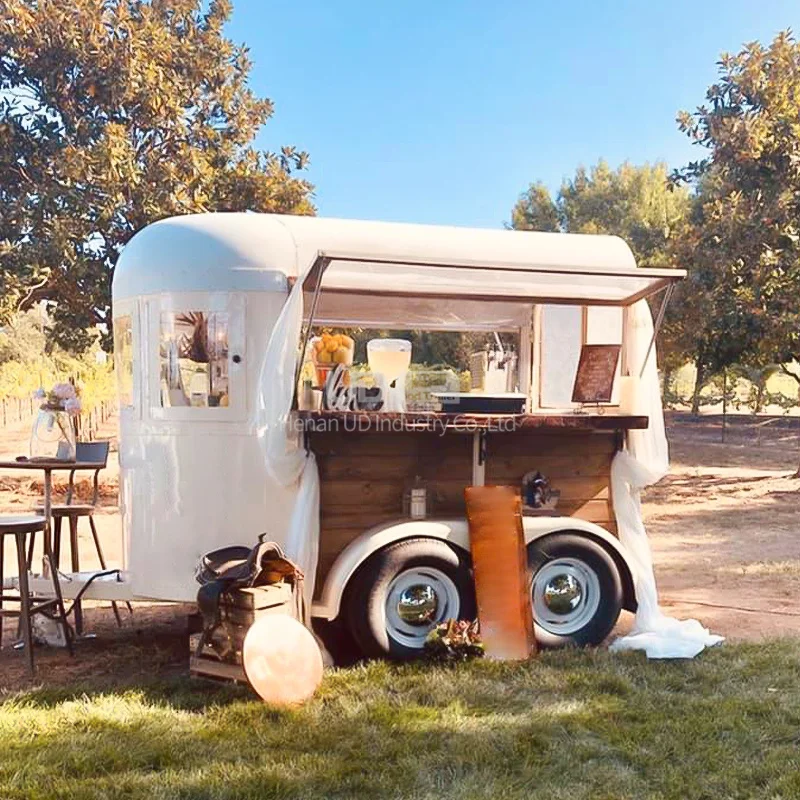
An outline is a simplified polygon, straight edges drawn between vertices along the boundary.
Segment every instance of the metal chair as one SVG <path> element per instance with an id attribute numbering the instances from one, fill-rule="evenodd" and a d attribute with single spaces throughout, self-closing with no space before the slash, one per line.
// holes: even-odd
<path id="1" fill-rule="evenodd" d="M 29 563 L 26 554 L 26 537 L 33 538 L 37 532 L 46 530 L 46 519 L 42 516 L 25 515 L 23 516 L 0 516 L 0 648 L 2 644 L 3 617 L 7 616 L 19 618 L 19 624 L 28 662 L 29 673 L 33 676 L 35 672 L 32 633 L 32 616 L 38 613 L 43 613 L 61 622 L 63 628 L 66 643 L 71 656 L 73 652 L 71 633 L 67 618 L 54 557 L 45 537 L 45 556 L 49 563 L 53 587 L 54 598 L 39 601 L 31 596 L 28 580 Z M 13 536 L 15 540 L 19 574 L 18 578 L 19 588 L 18 593 L 6 588 L 3 579 L 3 560 L 5 539 L 6 535 Z M 10 611 L 4 608 L 4 600 L 19 604 L 19 611 Z"/>
<path id="2" fill-rule="evenodd" d="M 60 565 L 62 523 L 66 517 L 69 527 L 69 538 L 72 572 L 78 572 L 80 568 L 79 559 L 78 522 L 80 517 L 87 517 L 100 564 L 103 570 L 107 569 L 106 561 L 104 556 L 93 516 L 99 500 L 99 472 L 106 467 L 110 446 L 108 441 L 80 442 L 76 444 L 76 461 L 81 462 L 99 463 L 104 465 L 93 472 L 93 495 L 90 503 L 84 504 L 72 502 L 75 495 L 75 470 L 70 472 L 65 500 L 64 504 L 53 504 L 51 510 L 53 518 L 53 554 L 56 564 Z M 117 602 L 112 601 L 112 608 L 118 625 L 122 626 L 122 622 Z M 81 610 L 79 602 L 75 607 L 76 619 L 76 628 L 82 628 Z M 32 558 L 33 540 L 31 540 L 28 558 L 29 562 Z M 40 505 L 34 511 L 39 514 L 44 513 L 44 508 Z"/>

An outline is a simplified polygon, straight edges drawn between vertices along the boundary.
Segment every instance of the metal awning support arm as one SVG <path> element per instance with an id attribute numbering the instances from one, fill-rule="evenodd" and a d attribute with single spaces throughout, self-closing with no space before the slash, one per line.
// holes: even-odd
<path id="1" fill-rule="evenodd" d="M 301 348 L 295 375 L 295 394 L 303 366 L 303 361 L 318 305 L 322 282 L 322 276 L 330 263 L 330 259 L 318 254 L 308 274 L 307 281 L 313 274 L 315 278 L 312 301 L 307 322 L 305 326 L 301 340 Z"/>
<path id="2" fill-rule="evenodd" d="M 643 377 L 645 369 L 651 353 L 654 347 L 657 336 L 663 321 L 668 304 L 675 287 L 675 283 L 670 283 L 665 288 L 660 307 L 653 326 L 653 333 L 643 360 L 639 375 L 640 380 Z"/>

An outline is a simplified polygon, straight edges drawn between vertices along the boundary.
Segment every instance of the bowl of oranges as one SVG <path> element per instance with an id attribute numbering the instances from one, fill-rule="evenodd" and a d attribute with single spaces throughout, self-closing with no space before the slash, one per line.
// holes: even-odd
<path id="1" fill-rule="evenodd" d="M 337 334 L 325 332 L 319 336 L 312 338 L 312 358 L 316 372 L 318 386 L 323 387 L 331 370 L 339 364 L 349 368 L 353 363 L 355 344 L 354 340 L 345 334 Z"/>

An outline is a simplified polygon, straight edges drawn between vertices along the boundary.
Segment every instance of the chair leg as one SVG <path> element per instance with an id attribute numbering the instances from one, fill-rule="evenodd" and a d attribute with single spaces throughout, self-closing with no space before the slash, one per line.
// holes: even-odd
<path id="1" fill-rule="evenodd" d="M 59 516 L 54 518 L 53 534 L 52 553 L 56 567 L 60 569 L 61 534 L 62 524 L 63 519 Z"/>
<path id="2" fill-rule="evenodd" d="M 71 572 L 78 573 L 80 569 L 79 562 L 78 518 L 77 515 L 70 515 L 68 520 L 71 555 Z M 83 624 L 82 605 L 80 601 L 74 603 L 75 623 L 75 629 L 78 636 L 83 635 Z"/>
<path id="3" fill-rule="evenodd" d="M 26 533 L 15 533 L 19 576 L 20 602 L 20 620 L 29 673 L 31 677 L 35 676 L 35 671 L 30 610 L 31 602 L 28 580 L 28 573 L 26 557 Z"/>
<path id="4" fill-rule="evenodd" d="M 47 558 L 49 559 L 52 582 L 59 618 L 63 625 L 65 640 L 69 654 L 74 657 L 74 651 L 71 634 L 61 590 L 59 577 L 55 562 L 53 553 L 48 551 Z"/>
<path id="5" fill-rule="evenodd" d="M 98 533 L 92 515 L 89 515 L 88 519 L 96 550 L 101 567 L 104 571 L 107 568 L 106 563 L 100 542 Z M 119 628 L 122 626 L 122 621 L 116 601 L 112 601 L 112 609 L 116 619 Z"/>

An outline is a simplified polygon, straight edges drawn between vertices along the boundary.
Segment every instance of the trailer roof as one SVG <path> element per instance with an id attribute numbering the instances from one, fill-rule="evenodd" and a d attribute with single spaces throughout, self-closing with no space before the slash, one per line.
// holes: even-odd
<path id="1" fill-rule="evenodd" d="M 247 213 L 217 213 L 174 217 L 156 222 L 137 233 L 123 250 L 116 267 L 113 288 L 114 299 L 164 292 L 211 291 L 286 291 L 288 281 L 308 274 L 310 288 L 325 266 L 324 292 L 402 297 L 459 298 L 496 301 L 586 303 L 625 305 L 685 275 L 682 271 L 638 269 L 631 250 L 621 238 L 610 236 L 510 231 Z"/>

